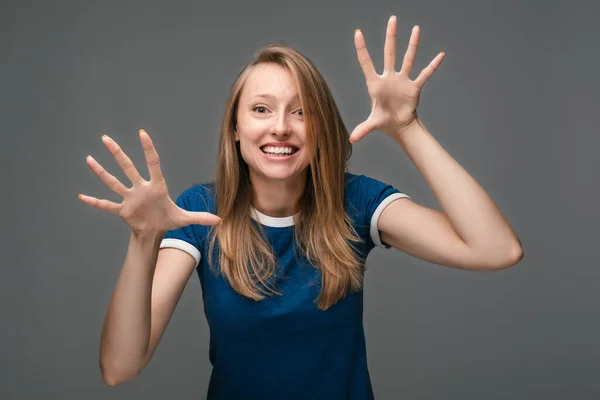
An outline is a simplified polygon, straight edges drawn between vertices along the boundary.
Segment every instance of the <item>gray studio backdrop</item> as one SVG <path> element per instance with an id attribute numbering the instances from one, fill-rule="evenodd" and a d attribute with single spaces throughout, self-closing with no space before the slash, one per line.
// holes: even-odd
<path id="1" fill-rule="evenodd" d="M 385 26 L 390 14 L 398 15 L 398 67 L 413 25 L 421 26 L 421 42 L 413 77 L 441 50 L 447 56 L 422 93 L 419 114 L 432 135 L 485 187 L 522 238 L 526 256 L 515 268 L 492 273 L 470 272 L 430 264 L 395 250 L 373 250 L 365 286 L 365 325 L 371 376 L 377 399 L 591 399 L 600 397 L 598 258 L 599 219 L 598 202 L 598 49 L 597 4 L 531 1 L 255 1 L 227 2 L 167 1 L 2 1 L 0 12 L 0 86 L 2 239 L 0 361 L 0 399 L 202 399 L 209 381 L 208 333 L 197 275 L 193 275 L 153 360 L 135 381 L 112 388 L 104 385 L 97 362 L 101 323 L 126 253 L 129 231 L 119 217 L 87 207 L 77 199 L 78 192 L 118 200 L 86 166 L 85 157 L 90 153 L 111 172 L 127 182 L 99 139 L 105 132 L 117 140 L 147 177 L 137 131 L 144 127 L 156 143 L 173 198 L 192 184 L 212 178 L 219 125 L 229 87 L 239 70 L 259 47 L 271 41 L 284 41 L 307 55 L 324 74 L 350 131 L 368 116 L 369 98 L 353 45 L 354 30 L 361 27 L 378 71 L 382 69 Z M 350 170 L 391 183 L 423 205 L 439 208 L 431 191 L 407 156 L 383 132 L 375 132 L 355 146 Z"/>

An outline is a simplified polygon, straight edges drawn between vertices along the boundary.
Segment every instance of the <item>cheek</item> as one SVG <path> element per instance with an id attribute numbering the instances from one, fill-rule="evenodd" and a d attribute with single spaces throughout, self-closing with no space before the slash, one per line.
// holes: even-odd
<path id="1" fill-rule="evenodd" d="M 238 135 L 240 152 L 242 157 L 247 164 L 253 164 L 257 156 L 255 152 L 257 149 L 260 151 L 257 146 L 257 141 L 260 136 L 246 129 Z"/>
<path id="2" fill-rule="evenodd" d="M 306 143 L 306 125 L 303 123 L 299 123 L 295 128 L 294 130 L 302 143 Z"/>
<path id="3" fill-rule="evenodd" d="M 240 149 L 241 153 L 245 156 L 248 155 L 256 149 L 258 148 L 256 140 L 258 139 L 254 136 L 250 136 L 245 134 L 246 135 L 241 135 L 241 139 L 239 142 Z"/>
<path id="4" fill-rule="evenodd" d="M 249 120 L 245 120 L 239 123 L 238 127 L 237 136 L 243 141 L 248 143 L 257 141 L 265 132 L 268 128 L 264 126 L 258 121 Z"/>
<path id="5" fill-rule="evenodd" d="M 246 137 L 242 136 L 240 142 L 239 140 L 239 144 L 240 152 L 243 158 L 247 161 L 248 155 L 250 148 L 252 145 L 248 140 Z"/>

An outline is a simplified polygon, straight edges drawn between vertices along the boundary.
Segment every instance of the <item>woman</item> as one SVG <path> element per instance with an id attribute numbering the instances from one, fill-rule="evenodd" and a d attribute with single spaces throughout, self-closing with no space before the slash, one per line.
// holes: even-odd
<path id="1" fill-rule="evenodd" d="M 88 165 L 108 187 L 124 198 L 121 204 L 81 195 L 82 202 L 123 217 L 132 230 L 127 256 L 105 319 L 101 342 L 101 368 L 105 380 L 110 386 L 135 378 L 151 359 L 190 275 L 196 270 L 202 286 L 205 312 L 211 330 L 209 357 L 213 367 L 207 398 L 224 399 L 373 399 L 368 370 L 362 320 L 362 282 L 366 257 L 373 247 L 392 247 L 436 264 L 471 270 L 497 270 L 517 264 L 523 253 L 518 237 L 484 190 L 435 140 L 416 116 L 420 90 L 442 61 L 441 52 L 415 80 L 409 79 L 419 40 L 419 28 L 414 27 L 400 73 L 395 71 L 397 21 L 393 15 L 388 22 L 383 75 L 376 74 L 360 30 L 353 37 L 373 105 L 369 118 L 348 134 L 326 83 L 308 59 L 287 46 L 269 45 L 260 50 L 234 83 L 221 128 L 216 181 L 191 187 L 172 202 L 160 168 L 158 155 L 149 136 L 142 130 L 140 135 L 151 179 L 146 182 L 116 143 L 105 135 L 103 141 L 134 186 L 127 188 L 89 156 Z M 410 157 L 431 187 L 444 212 L 420 206 L 398 190 L 372 178 L 346 173 L 352 144 L 374 130 L 385 131 Z"/>

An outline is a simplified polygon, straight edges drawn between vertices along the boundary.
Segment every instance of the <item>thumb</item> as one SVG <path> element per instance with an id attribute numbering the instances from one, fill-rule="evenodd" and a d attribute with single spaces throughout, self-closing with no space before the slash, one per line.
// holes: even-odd
<path id="1" fill-rule="evenodd" d="M 187 211 L 186 216 L 190 224 L 197 224 L 210 226 L 211 225 L 217 225 L 221 224 L 222 220 L 221 218 L 213 214 L 206 212 L 191 212 Z"/>
<path id="2" fill-rule="evenodd" d="M 351 134 L 349 138 L 350 142 L 355 143 L 357 142 L 367 135 L 367 134 L 376 129 L 374 122 L 370 118 L 355 127 Z"/>

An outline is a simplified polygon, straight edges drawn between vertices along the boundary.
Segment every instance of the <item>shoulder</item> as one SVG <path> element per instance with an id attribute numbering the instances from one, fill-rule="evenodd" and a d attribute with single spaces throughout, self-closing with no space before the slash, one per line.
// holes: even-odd
<path id="1" fill-rule="evenodd" d="M 354 222 L 356 228 L 363 229 L 359 232 L 366 239 L 367 247 L 367 252 L 375 246 L 386 247 L 390 247 L 382 243 L 377 229 L 379 217 L 385 208 L 393 201 L 400 198 L 411 198 L 393 186 L 380 180 L 368 176 L 345 173 L 345 195 L 344 206 L 349 216 Z"/>
<path id="2" fill-rule="evenodd" d="M 371 177 L 365 175 L 346 172 L 344 175 L 345 183 L 345 188 L 346 192 L 351 191 L 362 189 L 370 189 L 377 188 L 383 186 L 387 186 L 387 184 L 381 181 Z"/>
<path id="3" fill-rule="evenodd" d="M 392 194 L 398 194 L 402 192 L 393 186 L 380 180 L 368 176 L 349 173 L 345 173 L 345 197 L 349 203 L 363 206 L 367 203 L 377 202 Z"/>

